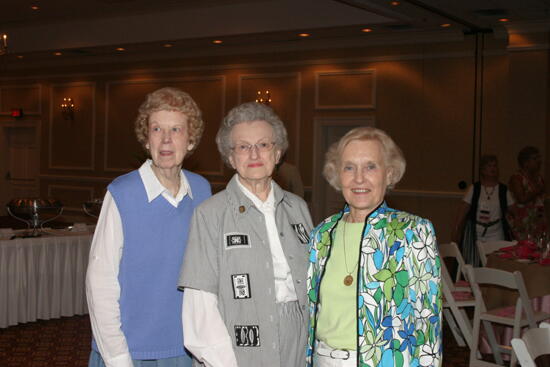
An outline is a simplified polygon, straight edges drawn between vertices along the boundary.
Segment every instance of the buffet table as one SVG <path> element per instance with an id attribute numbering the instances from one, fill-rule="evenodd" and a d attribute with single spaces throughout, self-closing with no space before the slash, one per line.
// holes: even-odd
<path id="1" fill-rule="evenodd" d="M 45 234 L 39 237 L 29 238 L 0 239 L 0 328 L 41 319 L 49 319 L 88 313 L 87 309 L 85 289 L 85 277 L 92 234 L 88 232 L 81 232 L 61 231 L 57 230 L 51 234 Z"/>

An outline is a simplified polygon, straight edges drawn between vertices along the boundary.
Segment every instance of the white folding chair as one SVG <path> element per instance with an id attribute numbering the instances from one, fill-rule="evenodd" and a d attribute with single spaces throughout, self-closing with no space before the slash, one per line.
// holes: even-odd
<path id="1" fill-rule="evenodd" d="M 502 248 L 510 246 L 514 246 L 518 243 L 515 240 L 511 241 L 490 241 L 484 242 L 479 240 L 475 242 L 479 253 L 482 266 L 487 266 L 487 256 L 492 253 Z"/>
<path id="2" fill-rule="evenodd" d="M 531 329 L 526 331 L 521 338 L 515 338 L 511 341 L 513 349 L 517 356 L 519 362 L 522 367 L 536 367 L 535 360 L 538 356 L 550 354 L 550 324 L 544 322 L 540 324 L 540 328 Z"/>
<path id="3" fill-rule="evenodd" d="M 470 349 L 472 348 L 472 327 L 471 322 L 466 312 L 466 308 L 475 306 L 475 299 L 469 284 L 466 280 L 466 275 L 464 271 L 465 262 L 456 244 L 452 242 L 445 244 L 440 244 L 438 247 L 439 253 L 442 260 L 442 290 L 444 298 L 443 303 L 443 314 L 444 318 L 448 323 L 452 333 L 458 345 L 463 347 L 467 344 Z M 454 276 L 450 275 L 444 260 L 448 258 L 455 259 L 457 268 Z"/>
<path id="4" fill-rule="evenodd" d="M 521 274 L 518 270 L 512 273 L 501 270 L 489 268 L 474 268 L 470 265 L 466 265 L 466 270 L 476 302 L 474 316 L 472 341 L 474 346 L 470 352 L 470 367 L 482 367 L 503 365 L 502 353 L 511 353 L 511 367 L 516 367 L 516 356 L 511 347 L 497 344 L 492 323 L 500 324 L 513 328 L 513 338 L 519 338 L 521 329 L 525 327 L 536 328 L 537 322 L 550 318 L 550 314 L 543 312 L 534 312 Z M 517 291 L 518 295 L 515 306 L 494 309 L 488 310 L 479 285 L 490 285 L 503 287 Z M 488 340 L 497 364 L 484 361 L 478 358 L 481 322 L 486 330 Z"/>

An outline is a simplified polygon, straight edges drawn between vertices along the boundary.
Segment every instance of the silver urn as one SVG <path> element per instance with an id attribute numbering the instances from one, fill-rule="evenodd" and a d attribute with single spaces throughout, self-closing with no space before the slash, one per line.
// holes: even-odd
<path id="1" fill-rule="evenodd" d="M 11 200 L 6 206 L 8 213 L 13 217 L 26 223 L 31 230 L 30 236 L 40 236 L 40 229 L 44 224 L 53 220 L 61 215 L 63 211 L 63 205 L 59 200 L 53 199 L 29 198 L 17 198 Z"/>

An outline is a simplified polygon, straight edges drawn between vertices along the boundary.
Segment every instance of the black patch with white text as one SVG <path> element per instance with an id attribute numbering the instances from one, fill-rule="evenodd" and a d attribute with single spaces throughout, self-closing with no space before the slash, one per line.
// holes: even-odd
<path id="1" fill-rule="evenodd" d="M 302 244 L 308 244 L 309 242 L 309 235 L 306 230 L 304 225 L 301 223 L 297 223 L 299 224 L 291 224 L 299 239 Z"/>
<path id="2" fill-rule="evenodd" d="M 242 247 L 250 247 L 250 243 L 248 234 L 238 233 L 226 233 L 225 236 L 225 245 L 226 249 Z"/>
<path id="3" fill-rule="evenodd" d="M 235 325 L 236 346 L 241 347 L 260 347 L 260 342 L 259 325 Z"/>
<path id="4" fill-rule="evenodd" d="M 249 279 L 249 274 L 231 274 L 234 295 L 234 299 L 246 299 L 251 298 L 250 284 Z"/>

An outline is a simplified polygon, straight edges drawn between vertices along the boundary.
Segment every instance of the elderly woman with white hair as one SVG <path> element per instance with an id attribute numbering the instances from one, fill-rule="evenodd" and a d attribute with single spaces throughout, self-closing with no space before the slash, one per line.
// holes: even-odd
<path id="1" fill-rule="evenodd" d="M 224 119 L 215 139 L 223 160 L 237 171 L 224 190 L 202 203 L 195 211 L 179 283 L 184 289 L 184 307 L 183 324 L 186 346 L 193 354 L 199 365 L 224 367 L 303 366 L 305 362 L 307 319 L 303 314 L 307 306 L 306 286 L 308 235 L 312 227 L 309 211 L 303 199 L 282 189 L 272 179 L 273 170 L 288 146 L 286 129 L 272 109 L 264 105 L 253 102 L 234 107 Z"/>
<path id="2" fill-rule="evenodd" d="M 441 316 L 440 265 L 433 226 L 430 221 L 403 211 L 389 208 L 384 199 L 386 194 L 403 176 L 406 164 L 401 151 L 384 131 L 370 127 L 361 127 L 350 131 L 329 149 L 323 175 L 336 190 L 341 191 L 346 203 L 342 211 L 327 218 L 312 231 L 310 243 L 310 263 L 307 283 L 308 289 L 310 320 L 307 354 L 307 366 L 359 366 L 363 367 L 440 366 L 442 349 Z"/>

